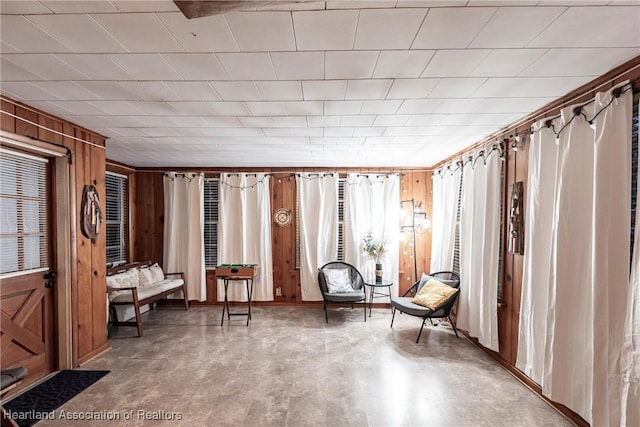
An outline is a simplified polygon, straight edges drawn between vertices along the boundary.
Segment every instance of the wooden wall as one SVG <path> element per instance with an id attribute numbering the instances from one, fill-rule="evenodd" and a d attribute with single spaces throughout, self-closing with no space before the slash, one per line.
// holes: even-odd
<path id="1" fill-rule="evenodd" d="M 270 188 L 271 194 L 271 209 L 273 213 L 280 208 L 290 209 L 293 214 L 291 225 L 282 228 L 272 223 L 273 270 L 274 304 L 290 305 L 295 304 L 309 304 L 302 302 L 299 270 L 295 268 L 295 214 L 296 188 L 295 179 L 289 171 L 285 172 L 274 169 L 265 168 L 260 171 L 272 173 Z M 136 187 L 135 200 L 130 204 L 135 213 L 137 227 L 135 235 L 134 260 L 144 260 L 148 259 L 162 261 L 164 200 L 162 189 L 162 171 L 141 171 L 136 173 Z M 422 203 L 422 207 L 431 218 L 431 192 L 432 184 L 430 171 L 408 171 L 403 173 L 400 186 L 400 200 L 413 199 Z M 413 282 L 413 249 L 408 243 L 400 245 L 400 263 L 399 282 L 401 291 L 407 289 Z M 418 275 L 429 271 L 431 238 L 430 230 L 416 235 L 416 244 Z M 214 271 L 210 269 L 207 273 L 207 304 L 217 304 L 217 286 Z M 354 172 L 369 172 L 362 169 L 353 169 Z M 280 295 L 276 294 L 280 287 Z"/>
<path id="2" fill-rule="evenodd" d="M 105 233 L 100 233 L 95 244 L 83 236 L 80 230 L 80 223 L 77 219 L 72 227 L 72 282 L 73 364 L 79 365 L 108 349 L 106 325 L 106 256 Z M 71 152 L 73 161 L 71 182 L 75 182 L 75 192 L 71 193 L 72 209 L 78 220 L 81 199 L 84 185 L 95 185 L 101 201 L 105 199 L 105 138 L 71 123 L 54 117 L 12 100 L 2 95 L 1 107 L 2 115 L 1 128 L 5 131 L 68 147 Z M 75 137 L 81 140 L 63 136 L 55 132 Z"/>

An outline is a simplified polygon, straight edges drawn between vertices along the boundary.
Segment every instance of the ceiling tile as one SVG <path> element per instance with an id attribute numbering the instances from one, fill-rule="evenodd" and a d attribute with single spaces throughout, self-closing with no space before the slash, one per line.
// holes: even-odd
<path id="1" fill-rule="evenodd" d="M 438 106 L 434 112 L 438 114 L 451 114 L 468 113 L 485 112 L 477 108 L 483 103 L 485 99 L 479 98 L 474 99 L 444 99 L 442 103 Z"/>
<path id="2" fill-rule="evenodd" d="M 273 122 L 273 127 L 280 127 L 284 128 L 291 127 L 301 127 L 306 128 L 307 124 L 306 117 L 302 116 L 296 116 L 292 117 L 284 116 L 272 116 Z"/>
<path id="3" fill-rule="evenodd" d="M 498 49 L 493 51 L 471 72 L 470 76 L 477 77 L 508 77 L 518 75 L 524 69 L 547 51 L 544 49 Z"/>
<path id="4" fill-rule="evenodd" d="M 493 125 L 498 127 L 506 125 L 520 117 L 521 113 L 509 114 L 454 114 L 446 116 L 440 123 L 441 125 L 462 126 L 489 125 Z"/>
<path id="5" fill-rule="evenodd" d="M 402 103 L 402 100 L 365 100 L 360 114 L 394 114 L 398 109 Z"/>
<path id="6" fill-rule="evenodd" d="M 373 75 L 374 78 L 416 78 L 420 76 L 436 51 L 431 50 L 414 50 L 410 51 L 381 51 Z"/>
<path id="7" fill-rule="evenodd" d="M 302 84 L 304 100 L 343 100 L 345 97 L 347 81 L 345 80 L 340 80 L 336 81 L 303 81 Z"/>
<path id="8" fill-rule="evenodd" d="M 88 77 L 66 63 L 57 58 L 55 55 L 47 54 L 6 54 L 1 57 L 11 62 L 21 68 L 27 70 L 43 79 L 50 80 L 86 80 Z M 3 81 L 5 78 L 4 74 L 6 70 L 2 67 Z M 25 77 L 29 74 L 26 72 Z"/>
<path id="9" fill-rule="evenodd" d="M 93 80 L 129 80 L 134 78 L 132 75 L 112 61 L 105 54 L 56 54 L 57 57 L 77 70 L 88 76 Z"/>
<path id="10" fill-rule="evenodd" d="M 441 49 L 466 48 L 486 24 L 497 9 L 495 8 L 430 8 L 412 46 L 413 49 Z"/>
<path id="11" fill-rule="evenodd" d="M 56 39 L 76 53 L 109 53 L 126 52 L 126 49 L 94 20 L 88 15 L 34 15 L 27 18 L 48 34 Z M 79 4 L 82 2 L 70 2 Z"/>
<path id="12" fill-rule="evenodd" d="M 164 82 L 156 81 L 122 81 L 118 83 L 121 87 L 142 99 L 148 101 L 175 101 L 180 100 L 180 97 L 171 90 Z"/>
<path id="13" fill-rule="evenodd" d="M 177 53 L 175 54 L 163 54 L 162 56 L 171 67 L 185 80 L 227 80 L 228 77 L 215 55 L 207 53 Z"/>
<path id="14" fill-rule="evenodd" d="M 306 115 L 310 116 L 323 114 L 323 101 L 286 101 L 285 106 L 288 115 Z"/>
<path id="15" fill-rule="evenodd" d="M 0 40 L 0 54 L 11 53 L 20 53 L 20 51 L 16 48 L 7 43 L 3 40 Z"/>
<path id="16" fill-rule="evenodd" d="M 491 78 L 473 93 L 472 97 L 489 98 L 503 97 L 507 98 L 530 97 L 560 97 L 592 79 L 589 75 L 581 77 L 557 77 L 499 78 Z"/>
<path id="17" fill-rule="evenodd" d="M 374 127 L 403 126 L 411 117 L 411 115 L 378 115 L 375 120 L 373 124 Z"/>
<path id="18" fill-rule="evenodd" d="M 180 11 L 176 13 L 163 13 L 158 15 L 171 33 L 184 49 L 189 52 L 235 52 L 240 50 L 223 15 L 217 15 L 190 20 L 185 17 Z"/>
<path id="19" fill-rule="evenodd" d="M 100 99 L 111 100 L 136 100 L 141 98 L 139 96 L 121 86 L 117 82 L 107 81 L 81 81 L 76 83 L 91 92 Z"/>
<path id="20" fill-rule="evenodd" d="M 60 101 L 55 101 L 51 103 L 70 112 L 68 114 L 75 115 L 100 116 L 100 118 L 104 118 L 108 122 L 113 118 L 105 115 L 105 112 L 91 105 L 87 102 L 83 101 L 70 101 L 64 100 Z"/>
<path id="21" fill-rule="evenodd" d="M 59 97 L 34 84 L 38 82 L 29 83 L 31 82 L 3 82 L 1 88 L 3 94 L 7 94 L 19 100 L 31 102 L 35 100 L 57 100 L 64 99 L 64 97 Z"/>
<path id="22" fill-rule="evenodd" d="M 433 112 L 442 101 L 441 99 L 411 99 L 404 101 L 398 111 L 398 114 L 420 114 L 425 113 L 427 114 Z"/>
<path id="23" fill-rule="evenodd" d="M 307 122 L 309 127 L 339 127 L 341 119 L 341 116 L 307 116 Z"/>
<path id="24" fill-rule="evenodd" d="M 291 13 L 286 12 L 241 12 L 237 13 L 230 13 L 224 15 L 241 50 L 246 51 L 292 51 L 296 50 L 293 32 Z"/>
<path id="25" fill-rule="evenodd" d="M 176 126 L 168 117 L 163 117 L 160 119 L 150 116 L 162 116 L 171 115 L 173 118 L 176 114 L 176 110 L 168 102 L 162 101 L 130 101 L 130 104 L 148 116 L 138 116 L 138 120 L 142 122 L 144 125 L 151 126 Z"/>
<path id="26" fill-rule="evenodd" d="M 372 125 L 376 117 L 375 115 L 342 115 L 340 125 L 342 127 L 367 127 Z"/>
<path id="27" fill-rule="evenodd" d="M 532 112 L 555 100 L 551 97 L 547 97 L 545 98 L 496 98 L 483 100 L 478 106 L 477 112 L 488 113 L 514 113 L 512 112 L 528 113 Z"/>
<path id="28" fill-rule="evenodd" d="M 222 53 L 217 55 L 228 75 L 231 80 L 275 80 L 276 76 L 268 53 Z"/>
<path id="29" fill-rule="evenodd" d="M 23 52 L 30 52 L 34 53 L 41 52 L 70 52 L 69 48 L 53 38 L 37 27 L 33 23 L 22 16 L 14 15 L 3 15 L 0 16 L 0 34 L 2 41 Z"/>
<path id="30" fill-rule="evenodd" d="M 292 3 L 278 4 L 276 3 L 264 6 L 260 9 L 277 10 L 285 10 L 289 11 L 298 10 L 325 10 L 325 1 L 308 1 L 310 2 L 298 3 Z"/>
<path id="31" fill-rule="evenodd" d="M 386 128 L 382 127 L 366 127 L 360 128 L 356 127 L 354 130 L 354 137 L 367 137 L 371 136 L 373 137 L 382 135 Z"/>
<path id="32" fill-rule="evenodd" d="M 325 53 L 325 79 L 348 79 L 371 78 L 374 70 L 379 53 L 378 51 L 331 51 Z"/>
<path id="33" fill-rule="evenodd" d="M 51 13 L 51 10 L 38 1 L 10 0 L 3 0 L 0 4 L 0 12 L 4 15 L 19 15 L 40 14 L 44 14 Z"/>
<path id="34" fill-rule="evenodd" d="M 390 88 L 393 80 L 389 79 L 377 79 L 373 80 L 348 80 L 345 99 L 358 99 L 362 100 L 369 99 L 384 99 Z"/>
<path id="35" fill-rule="evenodd" d="M 299 81 L 260 81 L 255 82 L 258 89 L 264 100 L 268 101 L 303 100 L 302 91 L 302 87 Z"/>
<path id="36" fill-rule="evenodd" d="M 261 101 L 262 98 L 254 82 L 212 82 L 214 88 L 224 101 Z"/>
<path id="37" fill-rule="evenodd" d="M 443 114 L 418 114 L 410 117 L 410 118 L 406 123 L 406 125 L 413 126 L 434 126 L 440 124 L 447 116 Z"/>
<path id="38" fill-rule="evenodd" d="M 138 80 L 182 80 L 182 78 L 167 62 L 160 54 L 108 54 L 108 58 L 114 62 Z"/>
<path id="39" fill-rule="evenodd" d="M 224 116 L 242 116 L 249 115 L 250 113 L 246 106 L 244 102 L 232 102 L 227 101 L 223 102 L 209 102 L 209 108 L 212 110 L 214 114 Z"/>
<path id="40" fill-rule="evenodd" d="M 97 95 L 74 82 L 66 81 L 36 81 L 32 84 L 60 99 L 69 100 L 87 100 L 100 99 Z"/>
<path id="41" fill-rule="evenodd" d="M 563 13 L 567 9 L 562 7 L 501 7 L 493 16 L 487 24 L 477 36 L 470 45 L 471 48 L 521 48 L 527 46 L 530 41 Z M 512 31 L 507 30 L 509 36 L 505 36 L 505 23 L 516 23 Z"/>
<path id="42" fill-rule="evenodd" d="M 178 7 L 173 1 L 169 0 L 112 0 L 111 2 L 116 8 L 122 12 L 170 12 L 179 11 Z"/>
<path id="43" fill-rule="evenodd" d="M 183 82 L 177 81 L 167 81 L 166 84 L 169 88 L 179 96 L 181 100 L 188 101 L 217 101 L 221 99 L 212 87 L 207 82 L 187 81 Z"/>
<path id="44" fill-rule="evenodd" d="M 371 49 L 375 50 L 388 49 L 408 49 L 413 41 L 426 13 L 426 9 L 364 9 L 360 11 L 354 48 L 357 49 Z"/>
<path id="45" fill-rule="evenodd" d="M 287 114 L 284 103 L 282 102 L 246 102 L 246 105 L 252 115 L 257 116 L 283 116 Z"/>
<path id="46" fill-rule="evenodd" d="M 442 78 L 429 94 L 429 98 L 465 98 L 469 96 L 487 80 L 484 78 L 448 78 L 450 79 Z"/>
<path id="47" fill-rule="evenodd" d="M 324 78 L 324 52 L 271 52 L 270 55 L 278 80 L 295 80 L 318 79 Z"/>
<path id="48" fill-rule="evenodd" d="M 636 47 L 640 46 L 640 26 L 637 19 L 640 15 L 640 6 L 618 6 L 616 7 L 580 7 L 570 8 L 550 25 L 531 42 L 527 47 Z"/>
<path id="49" fill-rule="evenodd" d="M 386 99 L 402 99 L 421 98 L 425 98 L 436 85 L 439 81 L 439 79 L 431 78 L 426 78 L 422 79 L 396 79 L 393 84 Z"/>
<path id="50" fill-rule="evenodd" d="M 553 49 L 548 51 L 520 73 L 519 76 L 579 76 L 590 75 L 595 77 L 603 74 L 611 69 L 640 54 L 640 49 L 636 48 L 582 48 L 580 49 Z"/>
<path id="51" fill-rule="evenodd" d="M 294 27 L 297 46 L 297 50 L 345 50 L 353 48 L 358 17 L 358 10 L 331 10 L 329 11 L 309 11 L 293 12 Z"/>
<path id="52" fill-rule="evenodd" d="M 212 112 L 211 111 L 210 105 L 208 102 L 196 101 L 175 101 L 167 103 L 175 110 L 176 115 L 203 116 L 210 116 Z"/>
<path id="53" fill-rule="evenodd" d="M 358 9 L 381 8 L 393 8 L 397 2 L 394 0 L 368 0 L 331 0 L 326 2 L 326 9 Z"/>
<path id="54" fill-rule="evenodd" d="M 422 75 L 422 77 L 467 77 L 482 61 L 491 51 L 478 49 L 479 50 L 439 50 L 432 59 Z"/>
<path id="55" fill-rule="evenodd" d="M 324 101 L 324 114 L 329 116 L 334 115 L 346 115 L 359 114 L 362 107 L 362 101 Z"/>
<path id="56" fill-rule="evenodd" d="M 133 104 L 126 101 L 119 101 L 101 100 L 99 101 L 94 101 L 88 102 L 88 104 L 102 111 L 107 114 L 116 116 L 123 115 L 133 116 L 140 115 L 142 112 L 133 105 Z"/>
<path id="57" fill-rule="evenodd" d="M 329 128 L 324 128 L 324 136 L 329 137 L 352 137 L 354 133 L 355 129 L 354 128 L 342 127 L 327 127 Z"/>
<path id="58" fill-rule="evenodd" d="M 91 15 L 96 21 L 131 52 L 178 52 L 183 50 L 179 44 L 160 20 L 156 14 L 134 13 L 130 14 L 101 14 Z"/>
<path id="59" fill-rule="evenodd" d="M 41 3 L 56 14 L 75 14 L 98 13 L 113 13 L 118 11 L 110 1 L 99 0 L 85 1 L 75 1 L 56 0 L 52 1 L 44 1 Z"/>
<path id="60" fill-rule="evenodd" d="M 421 7 L 427 7 L 431 8 L 442 7 L 463 7 L 467 4 L 468 0 L 398 0 L 396 7 L 408 7 L 412 8 Z"/>

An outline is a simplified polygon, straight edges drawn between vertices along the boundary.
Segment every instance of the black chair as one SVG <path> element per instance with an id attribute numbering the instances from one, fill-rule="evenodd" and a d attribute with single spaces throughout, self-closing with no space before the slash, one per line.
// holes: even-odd
<path id="1" fill-rule="evenodd" d="M 2 396 L 13 389 L 27 376 L 28 372 L 26 368 L 22 367 L 16 367 L 18 368 L 4 369 L 0 370 L 0 396 Z M 0 404 L 0 415 L 2 419 L 1 423 L 2 427 L 17 427 L 18 425 L 9 415 L 3 406 Z"/>
<path id="2" fill-rule="evenodd" d="M 353 309 L 353 303 L 358 302 L 362 302 L 364 313 L 364 319 L 366 323 L 366 310 L 365 283 L 358 269 L 350 264 L 343 262 L 330 262 L 318 269 L 318 283 L 323 297 L 324 303 L 325 320 L 328 324 L 327 303 L 339 303 L 337 304 L 351 303 Z M 327 279 L 325 275 L 325 270 L 338 270 L 341 269 L 347 269 L 353 292 L 347 292 L 331 293 L 327 284 Z"/>
<path id="3" fill-rule="evenodd" d="M 396 310 L 423 319 L 422 324 L 416 342 L 418 343 L 424 326 L 427 319 L 448 319 L 454 331 L 457 337 L 458 333 L 454 323 L 450 317 L 451 310 L 458 296 L 459 292 L 457 292 L 448 299 L 444 304 L 434 311 L 426 307 L 410 302 L 413 298 L 422 288 L 425 285 L 429 278 L 433 278 L 445 284 L 454 288 L 459 288 L 460 284 L 460 278 L 457 273 L 450 271 L 445 271 L 429 274 L 427 280 L 421 280 L 415 283 L 400 297 L 391 297 L 391 304 L 393 313 L 391 323 L 392 328 Z"/>

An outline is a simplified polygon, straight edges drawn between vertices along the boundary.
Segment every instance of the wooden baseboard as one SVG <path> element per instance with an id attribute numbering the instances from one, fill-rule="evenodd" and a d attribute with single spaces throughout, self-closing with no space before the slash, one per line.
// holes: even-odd
<path id="1" fill-rule="evenodd" d="M 579 415 L 564 405 L 551 400 L 542 394 L 542 390 L 540 386 L 524 374 L 524 373 L 501 358 L 499 354 L 488 349 L 481 345 L 477 339 L 470 337 L 466 331 L 459 330 L 468 340 L 496 361 L 504 369 L 516 379 L 533 392 L 544 401 L 559 412 L 562 415 L 577 426 L 582 427 L 590 427 L 590 424 Z"/>
<path id="2" fill-rule="evenodd" d="M 79 366 L 81 366 L 85 364 L 103 354 L 110 350 L 110 347 L 108 343 L 105 343 L 104 345 L 79 358 L 78 365 Z"/>

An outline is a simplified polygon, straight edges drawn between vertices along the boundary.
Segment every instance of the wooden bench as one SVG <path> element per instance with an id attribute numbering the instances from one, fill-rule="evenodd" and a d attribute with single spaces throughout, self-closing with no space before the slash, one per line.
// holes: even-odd
<path id="1" fill-rule="evenodd" d="M 183 272 L 163 273 L 161 269 L 149 261 L 125 264 L 107 269 L 107 291 L 109 300 L 112 325 L 119 326 L 136 326 L 139 338 L 143 335 L 140 308 L 148 304 L 153 308 L 153 303 L 182 290 L 185 310 L 189 310 L 189 303 L 187 291 L 187 286 Z M 125 321 L 119 321 L 115 308 L 118 305 L 133 305 L 135 313 L 135 320 Z M 163 276 L 160 281 L 157 275 Z M 151 273 L 152 268 L 156 276 Z"/>

